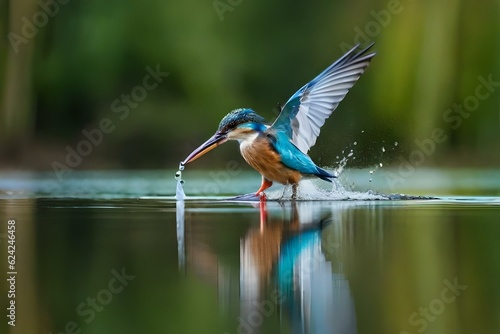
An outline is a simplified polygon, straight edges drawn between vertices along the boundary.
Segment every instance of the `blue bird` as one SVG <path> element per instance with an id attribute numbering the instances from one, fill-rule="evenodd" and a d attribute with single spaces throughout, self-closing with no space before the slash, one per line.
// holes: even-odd
<path id="1" fill-rule="evenodd" d="M 260 116 L 251 109 L 244 108 L 233 110 L 221 120 L 218 129 L 214 135 L 190 154 L 181 164 L 182 168 L 186 164 L 193 161 L 218 146 L 229 140 L 237 140 L 240 145 L 240 151 L 246 162 L 262 175 L 262 183 L 255 195 L 265 199 L 264 191 L 272 186 L 273 182 L 278 182 L 285 185 L 292 184 L 292 199 L 296 199 L 298 183 L 304 177 L 316 177 L 330 182 L 335 176 L 315 164 L 307 154 L 309 150 L 316 142 L 321 127 L 336 108 L 366 69 L 375 54 L 367 51 L 372 47 L 373 43 L 359 52 L 359 44 L 355 46 L 327 68 L 315 78 L 297 91 L 283 106 L 279 115 L 272 125 L 267 125 L 264 118 Z"/>

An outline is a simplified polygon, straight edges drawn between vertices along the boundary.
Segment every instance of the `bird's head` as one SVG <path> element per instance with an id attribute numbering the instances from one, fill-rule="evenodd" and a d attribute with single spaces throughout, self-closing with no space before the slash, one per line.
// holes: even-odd
<path id="1" fill-rule="evenodd" d="M 184 165 L 195 160 L 211 150 L 229 140 L 243 140 L 256 133 L 266 129 L 265 123 L 265 119 L 257 114 L 251 109 L 240 108 L 232 111 L 223 118 L 219 124 L 218 129 L 215 134 L 191 153 L 180 165 Z"/>

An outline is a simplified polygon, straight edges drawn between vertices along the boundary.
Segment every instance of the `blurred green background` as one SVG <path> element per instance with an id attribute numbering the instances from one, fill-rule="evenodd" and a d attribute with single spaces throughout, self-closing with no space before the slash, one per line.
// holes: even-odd
<path id="1" fill-rule="evenodd" d="M 377 54 L 371 66 L 324 127 L 317 145 L 310 154 L 322 165 L 332 165 L 344 149 L 356 141 L 358 159 L 353 165 L 368 165 L 380 162 L 380 147 L 389 145 L 394 148 L 384 156 L 384 163 L 398 163 L 397 155 L 406 156 L 418 147 L 415 142 L 431 138 L 434 129 L 443 129 L 447 139 L 435 145 L 435 154 L 429 154 L 421 165 L 450 167 L 499 166 L 500 143 L 500 1 L 446 0 L 435 1 L 385 0 L 331 1 L 283 1 L 261 2 L 237 0 L 206 1 L 52 0 L 0 1 L 0 34 L 4 36 L 0 56 L 0 169 L 52 170 L 54 161 L 65 165 L 68 148 L 85 152 L 75 169 L 148 168 L 176 168 L 178 162 L 216 130 L 219 120 L 230 110 L 240 107 L 251 107 L 270 121 L 276 116 L 276 103 L 283 103 L 298 89 L 340 56 L 350 45 L 374 41 Z M 200 159 L 200 166 L 219 167 L 219 159 L 239 157 L 235 147 L 228 146 L 212 152 L 212 159 Z M 82 132 L 98 128 L 104 118 L 109 132 L 93 138 L 97 144 L 90 147 L 78 146 L 86 138 Z M 151 90 L 143 89 L 147 68 L 169 73 L 156 85 L 149 80 Z M 449 109 L 464 104 L 463 110 Z M 130 95 L 130 102 L 120 101 Z"/>

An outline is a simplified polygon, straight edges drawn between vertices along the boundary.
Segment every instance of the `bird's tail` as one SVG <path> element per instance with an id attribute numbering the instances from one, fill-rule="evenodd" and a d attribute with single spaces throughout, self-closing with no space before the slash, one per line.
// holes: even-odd
<path id="1" fill-rule="evenodd" d="M 325 170 L 321 168 L 316 166 L 317 173 L 315 174 L 314 175 L 325 181 L 332 182 L 331 178 L 336 178 L 336 176 Z"/>

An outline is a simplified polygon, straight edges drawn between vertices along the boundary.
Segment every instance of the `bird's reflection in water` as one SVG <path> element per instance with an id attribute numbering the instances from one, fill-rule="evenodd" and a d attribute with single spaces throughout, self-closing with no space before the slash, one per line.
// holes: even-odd
<path id="1" fill-rule="evenodd" d="M 268 217 L 265 203 L 261 203 L 261 220 L 259 228 L 250 229 L 241 243 L 240 252 L 240 332 L 250 331 L 261 324 L 261 319 L 275 312 L 280 312 L 280 319 L 287 322 L 287 326 L 295 333 L 356 333 L 355 309 L 348 282 L 342 271 L 343 266 L 335 252 L 339 250 L 342 237 L 331 233 L 324 237 L 322 232 L 330 225 L 334 228 L 336 223 L 328 212 L 314 212 L 314 203 L 302 202 L 292 202 L 282 207 L 281 217 Z"/>
<path id="2" fill-rule="evenodd" d="M 349 242 L 346 231 L 346 224 L 342 221 L 349 212 L 349 206 L 327 206 L 312 202 L 269 203 L 269 212 L 265 202 L 260 202 L 260 222 L 251 226 L 240 240 L 240 255 L 239 276 L 237 269 L 224 264 L 198 229 L 202 229 L 202 224 L 197 223 L 197 228 L 190 227 L 184 232 L 184 210 L 183 203 L 178 203 L 177 226 L 179 257 L 179 266 L 188 273 L 192 273 L 217 287 L 219 298 L 219 311 L 225 314 L 237 314 L 237 327 L 230 332 L 243 333 L 257 333 L 262 332 L 265 321 L 279 321 L 280 328 L 286 328 L 294 333 L 356 333 L 356 320 L 354 302 L 351 294 L 349 282 L 344 275 L 344 264 Z"/>

